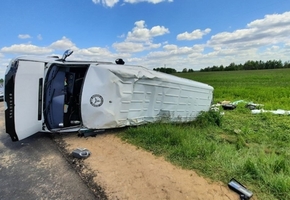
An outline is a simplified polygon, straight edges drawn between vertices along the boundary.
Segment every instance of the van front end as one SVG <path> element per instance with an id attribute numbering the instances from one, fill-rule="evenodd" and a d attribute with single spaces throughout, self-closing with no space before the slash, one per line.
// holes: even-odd
<path id="1" fill-rule="evenodd" d="M 6 133 L 8 133 L 13 141 L 18 141 L 27 137 L 42 130 L 43 124 L 43 116 L 42 112 L 43 104 L 43 80 L 44 75 L 45 63 L 41 61 L 34 61 L 26 59 L 18 58 L 11 62 L 7 68 L 5 76 L 4 94 L 5 108 L 5 119 Z"/>
<path id="2" fill-rule="evenodd" d="M 9 65 L 7 68 L 5 75 L 4 94 L 5 116 L 5 121 L 6 133 L 8 133 L 13 141 L 17 141 L 19 140 L 15 130 L 15 125 L 14 106 L 14 96 L 15 96 L 14 92 L 15 78 L 18 66 L 18 64 L 17 60 L 13 60 Z"/>

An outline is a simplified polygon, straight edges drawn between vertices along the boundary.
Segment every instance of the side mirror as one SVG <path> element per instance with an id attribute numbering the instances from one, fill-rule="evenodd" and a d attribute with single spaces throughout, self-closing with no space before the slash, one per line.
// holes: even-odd
<path id="1" fill-rule="evenodd" d="M 65 61 L 65 59 L 73 53 L 73 51 L 69 49 L 65 51 L 61 59 L 61 61 Z"/>

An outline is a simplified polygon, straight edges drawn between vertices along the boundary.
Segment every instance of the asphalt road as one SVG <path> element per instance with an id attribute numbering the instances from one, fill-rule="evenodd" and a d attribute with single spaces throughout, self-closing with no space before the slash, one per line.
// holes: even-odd
<path id="1" fill-rule="evenodd" d="M 0 200 L 6 200 L 51 199 L 49 200 L 58 199 L 80 199 L 84 200 L 99 199 L 85 183 L 64 157 L 57 147 L 57 145 L 47 134 L 39 133 L 33 136 L 19 142 L 12 142 L 8 134 L 5 133 L 4 126 L 0 126 Z M 0 123 L 4 122 L 3 105 L 0 106 Z"/>

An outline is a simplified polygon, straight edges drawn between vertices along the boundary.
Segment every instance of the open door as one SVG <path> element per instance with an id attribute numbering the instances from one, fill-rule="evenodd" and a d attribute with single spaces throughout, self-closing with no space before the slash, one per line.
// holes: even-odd
<path id="1" fill-rule="evenodd" d="M 6 131 L 11 137 L 12 141 L 17 141 L 23 139 L 40 131 L 41 131 L 43 122 L 42 112 L 43 100 L 43 86 L 44 66 L 44 62 L 35 62 L 31 61 L 19 60 L 11 63 L 8 68 L 5 77 L 5 100 L 6 106 L 5 115 Z"/>

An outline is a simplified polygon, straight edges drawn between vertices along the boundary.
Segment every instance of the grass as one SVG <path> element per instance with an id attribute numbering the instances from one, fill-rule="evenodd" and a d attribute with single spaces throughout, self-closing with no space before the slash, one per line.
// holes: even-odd
<path id="1" fill-rule="evenodd" d="M 258 199 L 290 199 L 290 116 L 279 115 L 275 115 L 268 113 L 254 115 L 242 104 L 238 104 L 237 110 L 225 111 L 224 115 L 212 111 L 203 113 L 198 117 L 196 121 L 185 124 L 169 124 L 155 123 L 128 129 L 121 137 L 131 143 L 150 151 L 156 155 L 163 156 L 168 160 L 173 163 L 187 169 L 193 169 L 201 174 L 214 180 L 219 180 L 227 183 L 232 178 L 236 178 L 250 189 Z M 290 95 L 289 89 L 290 79 L 290 69 L 282 70 L 239 71 L 233 72 L 183 73 L 176 74 L 179 76 L 210 84 L 215 88 L 214 96 L 215 102 L 223 100 L 244 100 L 264 104 L 264 109 L 281 109 L 290 110 L 290 104 L 288 103 Z"/>
<path id="2" fill-rule="evenodd" d="M 214 93 L 214 97 L 216 101 L 228 100 L 233 100 L 231 101 L 242 99 L 255 102 L 262 103 L 269 109 L 277 109 L 281 108 L 290 110 L 290 106 L 289 102 L 290 94 L 289 90 L 290 86 L 290 69 L 276 69 L 274 70 L 258 70 L 236 71 L 214 72 L 206 72 L 202 73 L 198 72 L 194 73 L 179 73 L 176 75 L 186 78 L 206 83 L 214 87 L 215 89 Z"/>

